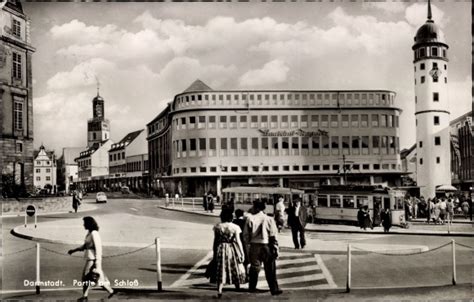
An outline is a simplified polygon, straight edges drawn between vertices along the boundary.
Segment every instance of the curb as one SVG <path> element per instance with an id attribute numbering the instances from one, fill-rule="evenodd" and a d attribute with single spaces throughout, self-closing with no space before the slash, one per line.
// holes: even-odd
<path id="1" fill-rule="evenodd" d="M 376 234 L 381 235 L 379 234 L 390 235 L 410 235 L 417 236 L 415 235 L 432 236 L 447 236 L 452 237 L 450 236 L 465 237 L 474 237 L 474 233 L 466 232 L 449 232 L 451 233 L 443 232 L 423 232 L 425 231 L 416 232 L 410 231 L 406 232 L 392 231 L 388 233 L 381 231 L 373 231 L 367 232 L 356 230 L 325 230 L 305 228 L 305 231 L 310 232 L 333 233 L 346 233 L 363 234 Z M 219 216 L 214 214 L 208 213 L 203 213 L 186 210 L 181 209 L 177 208 L 173 208 L 162 206 L 158 206 L 159 208 L 167 210 L 172 211 L 182 212 L 191 214 L 198 215 L 213 217 L 217 217 Z"/>

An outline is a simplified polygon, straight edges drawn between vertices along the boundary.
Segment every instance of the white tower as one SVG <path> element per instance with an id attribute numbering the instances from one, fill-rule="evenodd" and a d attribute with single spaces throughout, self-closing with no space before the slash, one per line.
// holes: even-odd
<path id="1" fill-rule="evenodd" d="M 417 161 L 417 184 L 421 190 L 421 195 L 428 199 L 434 197 L 436 187 L 440 185 L 451 185 L 450 152 L 450 140 L 449 129 L 450 117 L 448 97 L 448 61 L 447 54 L 448 46 L 444 41 L 442 34 L 432 19 L 430 1 L 428 1 L 428 20 L 418 30 L 414 39 L 415 43 L 412 48 L 414 52 L 415 88 L 415 101 Z"/>

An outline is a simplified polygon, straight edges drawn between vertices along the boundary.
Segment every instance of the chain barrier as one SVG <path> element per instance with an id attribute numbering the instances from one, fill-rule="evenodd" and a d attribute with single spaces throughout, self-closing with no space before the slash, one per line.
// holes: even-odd
<path id="1" fill-rule="evenodd" d="M 474 250 L 474 248 L 470 246 L 466 245 L 456 242 L 455 243 L 455 244 L 466 248 Z"/>
<path id="2" fill-rule="evenodd" d="M 436 251 L 437 250 L 452 244 L 453 243 L 449 242 L 447 243 L 442 245 L 438 247 L 431 249 L 430 249 L 427 251 L 423 251 L 407 253 L 402 253 L 404 254 L 398 253 L 388 253 L 372 251 L 359 248 L 355 246 L 353 246 L 353 248 L 360 251 L 364 251 L 364 252 L 376 254 L 390 256 L 408 256 L 422 254 Z"/>
<path id="3" fill-rule="evenodd" d="M 150 244 L 150 245 L 128 252 L 117 254 L 105 256 L 101 257 L 104 259 L 105 258 L 110 258 L 122 256 L 131 254 L 136 253 L 140 251 L 144 250 L 156 244 L 154 243 Z M 43 249 L 49 252 L 59 255 L 68 257 L 83 258 L 83 256 L 80 256 L 70 255 L 60 252 L 46 248 L 42 246 L 41 249 Z"/>
<path id="4" fill-rule="evenodd" d="M 9 256 L 11 255 L 20 253 L 28 251 L 36 248 L 36 246 L 35 246 L 28 248 L 18 251 L 5 254 L 2 255 L 2 257 Z"/>

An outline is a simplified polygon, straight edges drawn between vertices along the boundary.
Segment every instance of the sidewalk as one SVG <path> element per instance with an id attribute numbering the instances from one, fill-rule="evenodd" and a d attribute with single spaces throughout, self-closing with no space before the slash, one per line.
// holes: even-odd
<path id="1" fill-rule="evenodd" d="M 96 203 L 94 202 L 82 202 L 80 207 L 78 209 L 78 214 L 81 213 L 92 211 L 96 210 L 98 207 Z M 73 212 L 72 205 L 70 209 L 64 209 L 63 211 L 47 212 L 43 212 L 39 211 L 37 212 L 37 216 L 55 215 L 58 214 L 73 213 Z M 14 217 L 18 217 L 20 216 L 22 217 L 26 214 L 23 212 L 16 212 L 18 213 L 4 214 L 2 212 L 2 217 L 7 218 Z"/>
<path id="2" fill-rule="evenodd" d="M 390 230 L 390 234 L 417 235 L 455 236 L 474 237 L 474 228 L 473 224 L 467 221 L 454 223 L 449 226 L 446 224 L 442 225 L 426 224 L 423 220 L 419 219 L 415 223 L 409 222 L 409 228 L 404 228 L 393 226 Z M 363 230 L 356 226 L 349 225 L 329 224 L 316 224 L 308 223 L 306 227 L 306 231 L 326 232 L 347 233 L 385 234 L 382 227 L 378 227 L 371 229 Z M 196 205 L 193 209 L 192 205 L 186 204 L 175 204 L 174 208 L 171 204 L 169 207 L 161 206 L 159 207 L 163 209 L 173 211 L 178 211 L 201 215 L 219 217 L 220 212 L 220 208 L 216 208 L 213 213 L 205 212 L 200 205 Z"/>

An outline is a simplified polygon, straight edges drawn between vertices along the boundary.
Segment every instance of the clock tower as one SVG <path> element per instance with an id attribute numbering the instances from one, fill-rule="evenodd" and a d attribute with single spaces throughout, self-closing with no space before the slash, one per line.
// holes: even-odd
<path id="1" fill-rule="evenodd" d="M 448 46 L 445 42 L 442 33 L 432 19 L 431 4 L 428 0 L 428 8 L 427 21 L 417 31 L 412 49 L 414 51 L 415 101 L 417 164 L 417 184 L 420 188 L 421 193 L 426 199 L 435 197 L 435 192 L 437 185 L 451 185 L 450 152 L 450 139 L 449 128 L 450 118 L 448 94 Z"/>
<path id="2" fill-rule="evenodd" d="M 105 118 L 104 103 L 104 99 L 100 96 L 98 90 L 97 95 L 92 101 L 93 109 L 93 118 L 88 120 L 88 131 L 87 135 L 88 147 L 91 147 L 95 142 L 100 144 L 110 138 L 110 125 L 109 121 Z"/>

